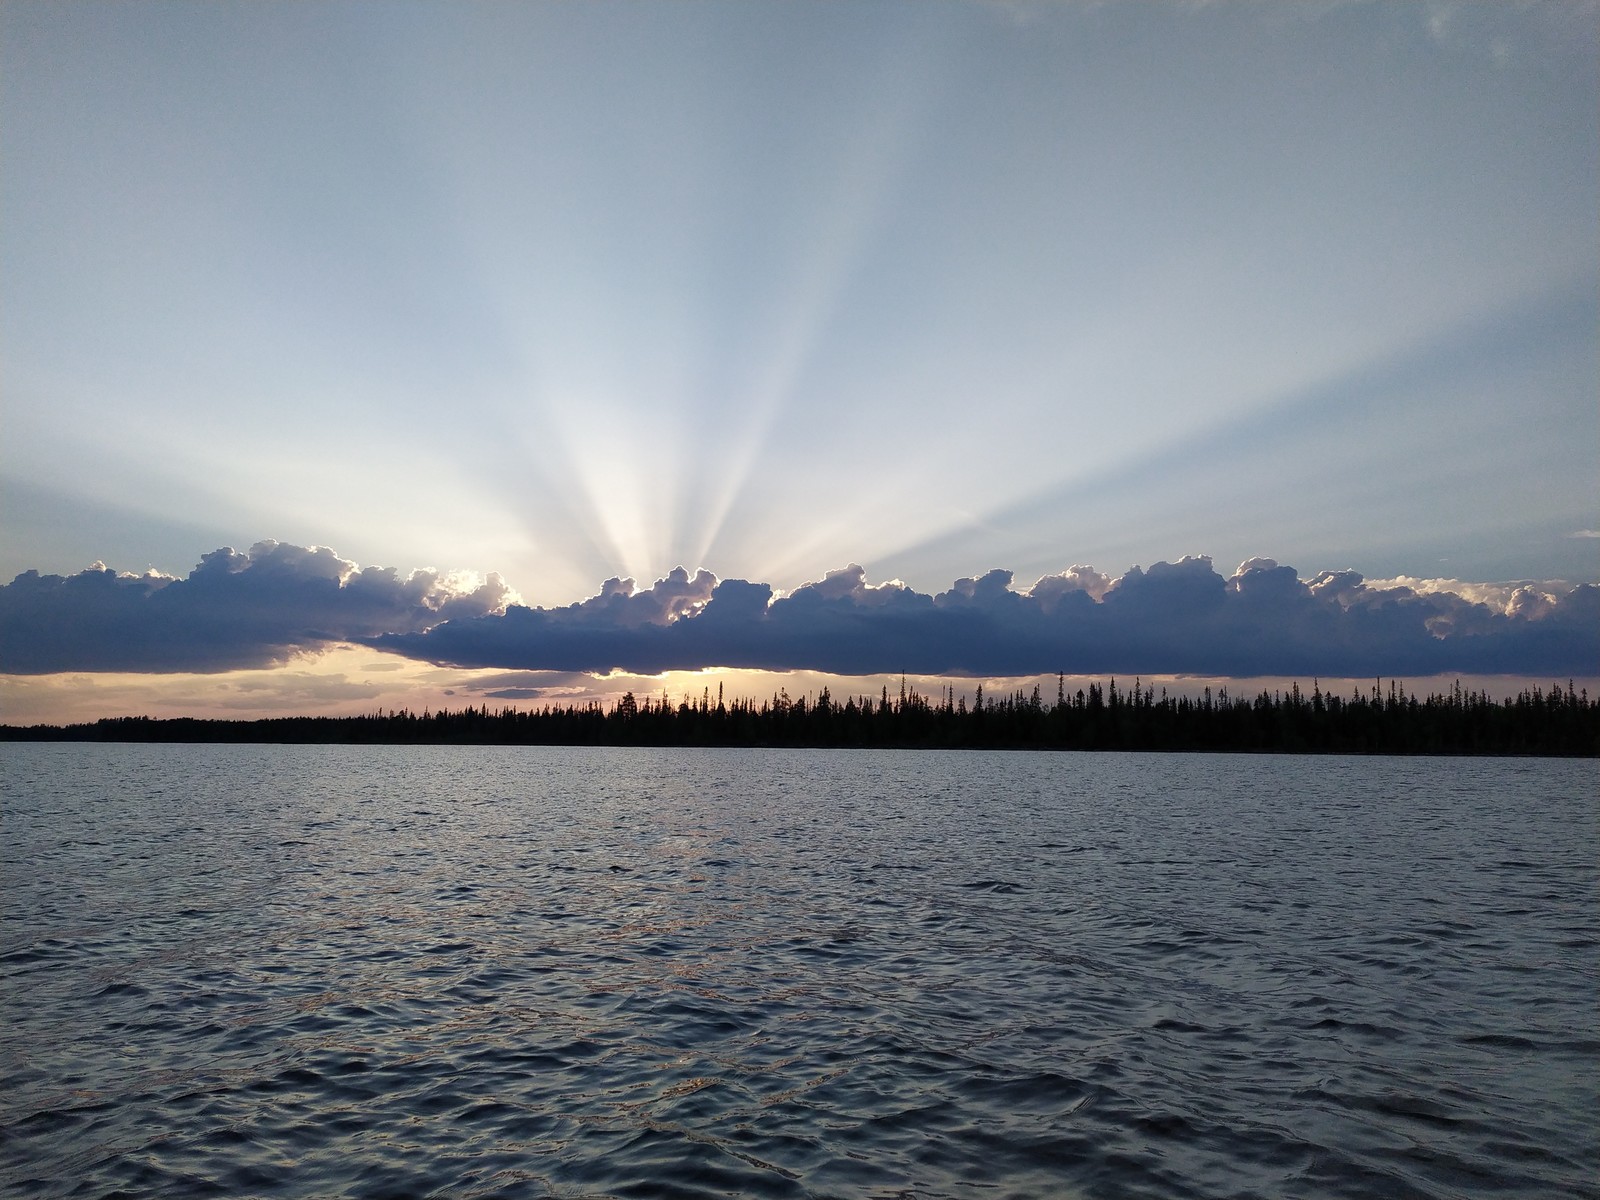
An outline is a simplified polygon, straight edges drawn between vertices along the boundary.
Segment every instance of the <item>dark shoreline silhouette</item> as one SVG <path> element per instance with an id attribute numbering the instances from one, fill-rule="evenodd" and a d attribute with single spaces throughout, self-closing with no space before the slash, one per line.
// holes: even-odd
<path id="1" fill-rule="evenodd" d="M 1502 701 L 1460 688 L 1419 699 L 1394 682 L 1344 696 L 1299 688 L 1236 699 L 1224 688 L 1194 698 L 1168 695 L 1140 682 L 1120 691 L 1115 680 L 1068 693 L 1060 680 L 1053 704 L 1042 699 L 1038 688 L 986 700 L 980 687 L 971 707 L 947 687 L 937 701 L 908 689 L 836 702 L 828 690 L 792 701 L 783 690 L 767 701 L 713 699 L 708 689 L 698 700 L 625 696 L 608 709 L 599 703 L 490 711 L 487 706 L 417 713 L 405 709 L 346 717 L 299 716 L 250 720 L 127 717 L 63 726 L 0 726 L 0 741 L 208 742 L 235 743 L 600 745 L 963 749 L 967 748 L 1469 755 L 1600 756 L 1600 702 L 1571 687 L 1534 688 Z"/>

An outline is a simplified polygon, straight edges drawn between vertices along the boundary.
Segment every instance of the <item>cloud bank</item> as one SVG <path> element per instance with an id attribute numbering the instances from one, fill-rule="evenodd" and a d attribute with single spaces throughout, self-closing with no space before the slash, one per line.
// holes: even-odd
<path id="1" fill-rule="evenodd" d="M 445 621 L 469 619 L 503 611 L 515 595 L 496 574 L 484 581 L 420 569 L 403 578 L 393 568 L 360 568 L 326 548 L 307 548 L 266 540 L 241 553 L 225 548 L 206 554 L 186 578 L 118 573 L 99 564 L 69 577 L 26 572 L 0 588 L 0 671 L 15 674 L 62 672 L 208 672 L 268 666 L 329 645 L 427 629 Z"/>
<path id="2" fill-rule="evenodd" d="M 418 570 L 403 578 L 391 568 L 359 568 L 328 550 L 265 541 L 243 554 L 224 549 L 208 554 L 188 577 L 118 574 L 99 565 L 70 577 L 26 573 L 0 588 L 0 670 L 7 673 L 216 671 L 269 665 L 337 643 L 353 643 L 448 667 L 642 674 L 716 667 L 858 675 L 903 672 L 920 675 L 1016 676 L 1043 673 L 1335 677 L 1458 674 L 1589 675 L 1600 673 L 1600 586 L 1466 585 L 1451 581 L 1368 582 L 1353 571 L 1324 572 L 1308 579 L 1268 558 L 1251 559 L 1225 579 L 1204 556 L 1132 569 L 1118 579 L 1079 565 L 1017 591 L 1010 571 L 995 570 L 930 596 L 896 581 L 873 585 L 853 563 L 782 597 L 769 585 L 679 569 L 641 590 L 629 579 L 609 579 L 595 596 L 565 607 L 527 608 L 496 574 L 483 581 Z"/>

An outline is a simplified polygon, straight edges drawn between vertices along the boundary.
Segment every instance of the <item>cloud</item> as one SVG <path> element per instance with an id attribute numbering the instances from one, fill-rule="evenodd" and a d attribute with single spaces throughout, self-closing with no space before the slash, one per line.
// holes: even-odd
<path id="1" fill-rule="evenodd" d="M 1544 594 L 1553 598 L 1571 591 L 1573 584 L 1559 580 L 1523 580 L 1489 583 L 1479 583 L 1446 578 L 1420 578 L 1401 575 L 1387 579 L 1366 581 L 1367 588 L 1382 589 L 1408 588 L 1423 594 L 1451 593 L 1467 600 L 1485 605 L 1494 610 L 1507 611 L 1516 602 L 1519 593 L 1529 594 L 1534 593 Z"/>
<path id="2" fill-rule="evenodd" d="M 206 555 L 186 578 L 118 573 L 98 563 L 71 577 L 26 572 L 0 589 L 0 671 L 21 674 L 69 671 L 208 672 L 272 665 L 332 644 L 430 628 L 443 620 L 463 621 L 502 611 L 516 596 L 496 574 L 484 579 L 419 569 L 402 578 L 393 568 L 360 568 L 324 547 L 307 548 L 266 540 L 244 553 L 222 548 Z"/>
<path id="3" fill-rule="evenodd" d="M 1367 581 L 1355 570 L 1329 571 L 1307 578 L 1269 558 L 1251 558 L 1226 578 L 1203 556 L 1133 568 L 1117 579 L 1080 564 L 1019 590 L 1006 569 L 957 580 L 944 592 L 925 594 L 898 581 L 875 584 L 853 563 L 781 597 L 767 584 L 678 569 L 644 589 L 630 579 L 608 579 L 594 596 L 562 608 L 524 607 L 497 575 L 485 580 L 354 566 L 329 550 L 262 542 L 245 555 L 222 549 L 206 556 L 187 579 L 119 574 L 99 566 L 67 578 L 26 573 L 0 589 L 0 670 L 15 674 L 73 671 L 215 671 L 281 662 L 295 654 L 346 641 L 448 668 L 503 670 L 473 689 L 496 698 L 527 699 L 550 694 L 552 678 L 522 672 L 653 674 L 709 668 L 823 672 L 836 675 L 1019 676 L 1042 673 L 1326 677 L 1462 674 L 1592 675 L 1600 672 L 1600 587 L 1531 583 L 1477 585 L 1441 580 Z"/>
<path id="4" fill-rule="evenodd" d="M 1036 582 L 1030 590 L 1030 594 L 1044 606 L 1047 611 L 1051 611 L 1064 595 L 1074 592 L 1082 592 L 1088 594 L 1092 600 L 1101 600 L 1115 582 L 1110 576 L 1083 565 L 1073 565 L 1067 571 L 1043 577 Z"/>
<path id="5" fill-rule="evenodd" d="M 561 609 L 508 608 L 503 614 L 443 623 L 425 632 L 381 636 L 371 645 L 449 666 L 645 673 L 711 667 L 822 671 L 846 676 L 900 671 L 925 675 L 1023 675 L 1062 671 L 1073 673 L 1349 676 L 1460 673 L 1594 674 L 1600 667 L 1600 588 L 1587 585 L 1552 594 L 1533 587 L 1512 587 L 1496 605 L 1451 592 L 1404 586 L 1371 587 L 1356 571 L 1325 572 L 1307 580 L 1269 558 L 1251 559 L 1225 579 L 1205 557 L 1136 568 L 1115 580 L 1083 567 L 1042 578 L 1026 591 L 1014 590 L 1011 572 L 1000 570 L 957 581 L 945 592 L 929 596 L 899 583 L 872 585 L 854 564 L 778 598 L 767 584 L 721 580 L 693 610 L 649 624 L 613 622 L 591 601 Z M 683 588 L 681 571 L 640 596 Z"/>

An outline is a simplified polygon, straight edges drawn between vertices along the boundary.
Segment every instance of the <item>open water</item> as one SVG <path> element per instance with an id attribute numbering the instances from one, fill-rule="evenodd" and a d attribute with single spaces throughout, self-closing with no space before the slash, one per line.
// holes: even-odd
<path id="1" fill-rule="evenodd" d="M 1600 965 L 1596 764 L 1577 761 L 934 752 L 10 744 L 0 748 L 4 916 L 0 947 L 0 1188 L 7 1196 L 890 1197 L 1596 1197 Z"/>

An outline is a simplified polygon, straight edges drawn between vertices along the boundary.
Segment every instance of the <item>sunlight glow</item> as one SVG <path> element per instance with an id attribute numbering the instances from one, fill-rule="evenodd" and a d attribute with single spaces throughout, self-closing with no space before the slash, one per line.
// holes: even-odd
<path id="1" fill-rule="evenodd" d="M 533 604 L 573 604 L 611 576 L 653 581 L 677 565 L 790 589 L 853 560 L 930 592 L 995 566 L 1027 580 L 1077 561 L 1114 571 L 1200 549 L 1228 562 L 1267 552 L 1305 572 L 1353 563 L 1375 575 L 1596 578 L 1594 492 L 1596 287 L 1593 20 L 1556 6 L 1517 7 L 1489 24 L 1520 47 L 1509 60 L 1484 57 L 1473 21 L 1435 37 L 1423 6 L 1317 6 L 1288 22 L 1248 5 L 460 5 L 423 2 L 371 23 L 358 6 L 56 6 L 3 17 L 8 180 L 3 245 L 5 559 L 13 570 L 67 571 L 90 559 L 183 573 L 208 549 L 275 538 L 378 563 L 496 571 Z"/>
<path id="2" fill-rule="evenodd" d="M 404 709 L 417 712 L 484 706 L 491 710 L 598 703 L 609 710 L 627 693 L 673 704 L 744 700 L 762 703 L 781 692 L 811 702 L 826 688 L 837 704 L 854 697 L 877 701 L 885 689 L 896 697 L 903 682 L 900 674 L 842 677 L 819 672 L 773 672 L 711 668 L 640 675 L 619 672 L 606 676 L 531 671 L 457 670 L 346 646 L 297 658 L 287 667 L 208 674 L 139 675 L 110 673 L 33 676 L 0 675 L 0 709 L 10 724 L 91 722 L 106 717 L 145 715 L 158 718 L 204 715 L 243 719 L 309 714 L 340 716 Z M 970 706 L 979 685 L 990 698 L 1039 689 L 1045 704 L 1055 702 L 1056 675 L 1018 677 L 904 676 L 905 687 L 925 697 L 943 697 L 947 689 Z M 1175 695 L 1198 696 L 1204 689 L 1226 688 L 1237 697 L 1309 684 L 1310 680 L 1286 678 L 1234 679 L 1192 676 L 1149 676 L 1142 683 Z M 1471 680 L 1499 700 L 1550 683 L 1548 679 L 1501 676 Z M 1401 678 L 1408 694 L 1449 693 L 1455 676 Z M 1347 695 L 1368 690 L 1374 681 L 1324 678 L 1319 682 L 1325 693 Z M 1068 676 L 1061 682 L 1068 696 L 1102 676 Z M 1575 679 L 1576 686 L 1600 693 L 1600 677 Z M 1119 686 L 1131 686 L 1133 679 L 1119 679 Z"/>
<path id="3" fill-rule="evenodd" d="M 759 461 L 764 457 L 778 414 L 795 402 L 803 377 L 829 321 L 835 317 L 842 292 L 852 272 L 860 267 L 864 243 L 876 227 L 888 218 L 890 195 L 904 168 L 904 159 L 918 140 L 912 136 L 916 116 L 929 84 L 929 65 L 909 56 L 900 58 L 898 70 L 884 73 L 874 105 L 866 113 L 855 113 L 830 186 L 812 201 L 822 215 L 806 239 L 807 249 L 787 293 L 786 313 L 754 386 L 740 406 L 745 411 L 733 444 L 720 464 L 705 522 L 694 543 L 696 562 L 714 561 L 729 511 L 748 495 Z"/>

